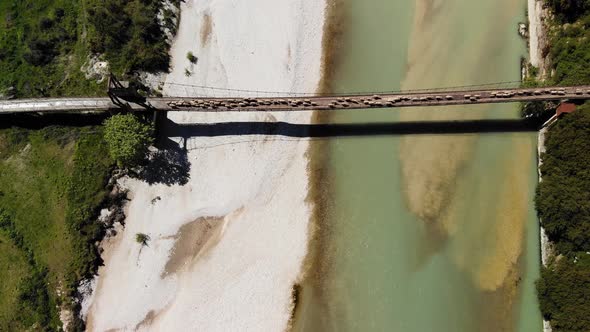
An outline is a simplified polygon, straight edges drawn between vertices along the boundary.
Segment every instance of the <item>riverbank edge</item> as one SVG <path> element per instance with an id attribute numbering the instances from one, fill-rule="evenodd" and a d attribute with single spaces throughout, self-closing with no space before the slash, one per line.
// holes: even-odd
<path id="1" fill-rule="evenodd" d="M 541 81 L 544 81 L 549 75 L 551 62 L 547 55 L 547 49 L 549 45 L 548 34 L 548 28 L 547 23 L 550 19 L 549 9 L 543 8 L 543 0 L 527 0 L 527 14 L 528 34 L 527 43 L 529 54 L 529 64 L 539 69 L 536 78 Z"/>
<path id="2" fill-rule="evenodd" d="M 557 119 L 556 115 L 549 120 L 548 120 L 538 132 L 537 159 L 538 181 L 540 184 L 542 181 L 541 167 L 543 163 L 542 158 L 542 154 L 546 152 L 545 144 L 546 134 L 551 125 Z M 538 218 L 540 234 L 539 232 L 541 256 L 541 263 L 543 267 L 547 267 L 548 263 L 552 258 L 554 254 L 553 245 L 546 234 L 540 218 Z M 543 332 L 552 332 L 550 321 L 543 319 Z"/>
<path id="3" fill-rule="evenodd" d="M 321 258 L 323 252 L 328 249 L 326 239 L 330 233 L 330 226 L 324 222 L 329 214 L 330 203 L 323 198 L 328 197 L 327 193 L 332 185 L 329 169 L 329 141 L 325 139 L 310 140 L 306 151 L 308 190 L 305 201 L 312 208 L 308 224 L 308 246 L 306 255 L 301 265 L 301 272 L 298 283 L 293 284 L 291 317 L 286 332 L 303 330 L 304 324 L 301 319 L 304 314 L 301 305 L 302 299 L 306 294 L 322 276 L 327 268 Z M 320 79 L 316 89 L 316 94 L 326 94 L 334 91 L 335 76 L 340 59 L 339 53 L 344 30 L 345 7 L 342 0 L 324 0 L 325 4 L 321 53 Z M 313 111 L 310 120 L 310 124 L 327 123 L 333 116 L 328 112 Z"/>
<path id="4" fill-rule="evenodd" d="M 527 0 L 528 35 L 529 64 L 538 68 L 537 80 L 544 81 L 549 72 L 549 61 L 543 54 L 548 45 L 546 23 L 549 18 L 549 14 L 547 10 L 543 8 L 543 4 L 542 0 Z M 543 124 L 538 133 L 537 144 L 537 162 L 538 182 L 542 183 L 541 165 L 542 167 L 542 155 L 545 151 L 545 142 L 546 134 L 550 126 L 558 118 L 554 116 Z M 553 254 L 552 245 L 547 236 L 540 218 L 539 219 L 539 235 L 542 266 L 546 267 Z M 552 332 L 551 323 L 543 318 L 543 332 Z"/>

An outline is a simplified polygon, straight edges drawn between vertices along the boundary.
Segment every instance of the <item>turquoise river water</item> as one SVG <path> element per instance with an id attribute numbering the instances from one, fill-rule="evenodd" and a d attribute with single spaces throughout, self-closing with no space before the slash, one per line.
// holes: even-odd
<path id="1" fill-rule="evenodd" d="M 533 196 L 536 183 L 535 133 L 420 134 L 421 129 L 431 121 L 518 119 L 518 104 L 490 105 L 446 108 L 340 112 L 322 120 L 334 123 L 403 122 L 417 134 L 334 138 L 317 143 L 316 149 L 325 157 L 324 176 L 316 180 L 320 210 L 312 254 L 307 266 L 307 276 L 301 286 L 293 330 L 298 331 L 495 331 L 541 331 L 541 317 L 537 307 L 534 284 L 539 272 L 538 224 L 534 213 Z M 520 57 L 526 55 L 525 42 L 517 35 L 517 23 L 525 20 L 526 0 L 341 0 L 335 19 L 343 29 L 339 39 L 333 87 L 336 92 L 369 91 L 446 87 L 520 80 Z"/>

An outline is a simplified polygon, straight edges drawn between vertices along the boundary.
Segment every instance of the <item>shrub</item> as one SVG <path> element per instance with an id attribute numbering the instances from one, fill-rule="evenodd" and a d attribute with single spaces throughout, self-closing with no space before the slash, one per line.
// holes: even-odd
<path id="1" fill-rule="evenodd" d="M 191 63 L 196 64 L 198 60 L 198 59 L 192 52 L 188 52 L 187 54 L 187 58 Z"/>
<path id="2" fill-rule="evenodd" d="M 142 245 L 142 246 L 146 246 L 150 238 L 149 236 L 143 233 L 137 233 L 136 236 L 136 242 Z"/>
<path id="3" fill-rule="evenodd" d="M 29 44 L 29 52 L 25 54 L 25 60 L 32 65 L 37 66 L 41 66 L 49 64 L 54 58 L 58 54 L 52 42 L 44 40 L 32 40 Z"/>
<path id="4" fill-rule="evenodd" d="M 105 121 L 105 139 L 107 143 L 111 157 L 116 161 L 119 167 L 131 167 L 136 165 L 144 159 L 148 149 L 149 145 L 153 143 L 152 132 L 151 126 L 145 123 L 133 114 L 124 114 L 114 116 Z"/>
<path id="5" fill-rule="evenodd" d="M 44 330 L 49 330 L 49 324 L 51 320 L 52 312 L 52 306 L 49 299 L 48 290 L 46 286 L 47 280 L 47 269 L 43 268 L 34 268 L 32 274 L 23 280 L 19 287 L 19 310 L 22 314 L 19 319 L 27 326 L 33 326 L 39 324 L 44 327 Z"/>

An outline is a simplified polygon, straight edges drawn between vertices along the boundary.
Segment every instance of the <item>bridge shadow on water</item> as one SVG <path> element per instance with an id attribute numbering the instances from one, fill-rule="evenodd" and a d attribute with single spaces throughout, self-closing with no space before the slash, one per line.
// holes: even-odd
<path id="1" fill-rule="evenodd" d="M 194 137 L 205 137 L 261 135 L 279 136 L 301 138 L 357 137 L 368 136 L 424 135 L 429 134 L 472 134 L 526 132 L 537 131 L 539 125 L 531 121 L 517 119 L 513 120 L 503 119 L 501 120 L 478 120 L 444 121 L 397 122 L 377 123 L 329 124 L 296 124 L 284 122 L 228 122 L 205 124 L 177 124 L 167 119 L 163 125 L 168 134 L 185 138 Z"/>

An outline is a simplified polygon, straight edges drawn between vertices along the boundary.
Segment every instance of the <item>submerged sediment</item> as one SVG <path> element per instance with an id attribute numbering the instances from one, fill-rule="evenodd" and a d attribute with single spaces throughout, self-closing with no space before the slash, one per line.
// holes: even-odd
<path id="1" fill-rule="evenodd" d="M 412 243 L 421 257 L 417 259 L 423 263 L 413 267 L 417 277 L 426 266 L 433 263 L 432 257 L 450 254 L 453 266 L 467 276 L 477 293 L 477 307 L 472 309 L 478 323 L 478 329 L 484 331 L 513 330 L 522 291 L 520 284 L 524 274 L 524 236 L 527 226 L 531 188 L 527 174 L 532 166 L 532 139 L 524 134 L 512 134 L 496 146 L 484 138 L 473 135 L 408 135 L 400 138 L 399 155 L 405 203 L 409 211 L 424 223 L 425 243 Z M 459 9 L 455 2 L 418 1 L 403 89 L 408 89 L 481 83 L 488 83 L 500 75 L 518 75 L 518 65 L 499 71 L 488 63 L 490 49 L 494 50 L 494 57 L 514 57 L 509 33 L 518 5 L 517 1 L 507 0 L 501 5 L 494 5 L 511 9 L 502 11 L 493 27 L 484 31 L 484 36 L 466 33 L 457 37 L 458 26 L 467 23 L 453 17 Z M 355 306 L 338 302 L 344 300 L 338 297 L 342 287 L 343 278 L 334 278 L 335 255 L 334 240 L 336 228 L 329 217 L 334 217 L 334 170 L 330 168 L 330 143 L 325 140 L 311 144 L 323 152 L 313 152 L 309 168 L 317 179 L 309 197 L 315 202 L 314 217 L 323 222 L 314 228 L 314 240 L 306 265 L 313 265 L 304 281 L 301 295 L 303 302 L 313 296 L 312 308 L 320 309 L 320 313 L 307 311 L 300 306 L 298 316 L 304 315 L 307 320 L 314 320 L 313 327 L 324 330 L 333 329 L 332 318 L 350 316 L 349 310 Z M 463 119 L 468 120 L 485 118 L 491 111 L 486 107 L 469 107 L 469 109 L 446 109 L 442 112 L 413 109 L 401 112 L 401 121 L 439 121 Z M 479 181 L 484 168 L 492 172 L 506 171 L 506 175 L 499 183 L 497 174 L 481 180 L 481 187 L 475 189 L 470 186 Z M 482 157 L 482 141 L 490 146 L 489 153 L 499 156 L 495 161 Z M 396 222 L 403 223 L 400 217 L 392 217 Z M 463 51 L 470 57 L 457 57 Z M 334 70 L 331 77 L 336 78 L 338 70 Z M 334 84 L 327 84 L 327 92 Z M 366 246 L 379 246 L 375 242 Z M 506 80 L 504 76 L 496 79 Z"/>
<path id="2" fill-rule="evenodd" d="M 332 203 L 329 199 L 333 184 L 329 167 L 329 139 L 311 140 L 306 152 L 308 181 L 308 189 L 306 200 L 311 208 L 311 213 L 308 228 L 308 248 L 306 256 L 302 264 L 302 268 L 296 290 L 293 294 L 294 303 L 290 330 L 299 331 L 304 329 L 305 323 L 301 321 L 307 313 L 302 312 L 303 306 L 302 301 L 310 301 L 312 297 L 324 301 L 328 300 L 323 293 L 324 287 L 324 278 L 329 271 L 332 260 L 326 256 L 330 253 L 329 242 L 332 227 L 329 217 Z M 325 0 L 325 16 L 322 34 L 321 74 L 318 86 L 316 90 L 316 94 L 328 94 L 335 91 L 333 86 L 341 56 L 340 52 L 342 45 L 345 28 L 346 8 L 341 0 Z M 330 122 L 331 114 L 326 112 L 313 112 L 310 123 L 325 123 Z"/>
<path id="3" fill-rule="evenodd" d="M 530 137 L 504 133 L 505 138 L 495 138 L 500 149 L 494 148 L 485 137 L 472 135 L 428 136 L 409 136 L 401 138 L 399 155 L 402 167 L 404 197 L 408 208 L 432 234 L 431 249 L 423 252 L 433 255 L 440 249 L 448 250 L 455 265 L 471 278 L 481 297 L 490 300 L 478 309 L 483 317 L 495 317 L 496 321 L 481 319 L 478 330 L 512 330 L 519 296 L 519 281 L 524 274 L 521 258 L 524 251 L 530 192 L 528 173 L 531 165 L 533 143 Z M 495 17 L 504 30 L 489 30 L 484 38 L 467 33 L 460 37 L 453 33 L 453 14 L 456 10 L 453 2 L 436 2 L 418 0 L 409 53 L 408 68 L 403 85 L 404 89 L 485 83 L 480 77 L 488 81 L 507 80 L 485 63 L 491 50 L 501 55 L 514 56 L 505 52 L 508 34 L 505 30 L 512 28 L 510 10 L 501 9 L 506 14 Z M 440 112 L 424 110 L 401 111 L 401 120 L 406 121 L 427 120 L 438 121 L 468 119 L 487 119 L 490 111 L 498 106 L 458 107 Z M 477 180 L 483 169 L 502 174 L 500 182 L 494 175 Z M 508 0 L 496 4 L 500 8 L 509 8 L 515 6 L 515 1 Z M 494 160 L 478 152 L 484 146 L 491 146 L 486 153 L 496 155 Z M 473 53 L 473 49 L 482 54 L 464 58 L 455 55 L 462 52 Z M 463 46 L 456 45 L 453 38 L 463 38 Z M 479 181 L 479 188 L 470 187 Z"/>

